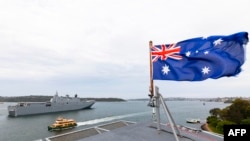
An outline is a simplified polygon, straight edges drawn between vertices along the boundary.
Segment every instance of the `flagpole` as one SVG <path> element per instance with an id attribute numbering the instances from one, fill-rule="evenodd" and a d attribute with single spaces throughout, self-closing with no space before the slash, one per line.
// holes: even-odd
<path id="1" fill-rule="evenodd" d="M 148 95 L 152 98 L 154 95 L 154 85 L 152 73 L 153 73 L 152 66 L 152 60 L 151 49 L 153 46 L 153 42 L 151 41 L 149 41 L 149 55 L 150 69 L 150 89 L 149 87 L 150 95 Z"/>
<path id="2" fill-rule="evenodd" d="M 161 130 L 160 123 L 160 102 L 158 93 L 157 92 L 155 96 L 154 93 L 154 88 L 153 73 L 153 67 L 152 58 L 151 49 L 153 46 L 153 42 L 151 41 L 149 41 L 149 48 L 150 64 L 150 95 L 149 95 L 152 101 L 151 100 L 152 104 L 151 106 L 153 107 L 152 110 L 152 114 L 154 115 L 151 115 L 155 118 L 157 125 L 157 130 L 159 131 Z"/>

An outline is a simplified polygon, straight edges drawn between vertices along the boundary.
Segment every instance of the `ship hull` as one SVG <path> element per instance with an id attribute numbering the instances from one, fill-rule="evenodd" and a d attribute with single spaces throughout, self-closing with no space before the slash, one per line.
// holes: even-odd
<path id="1" fill-rule="evenodd" d="M 58 131 L 63 130 L 73 128 L 77 126 L 78 125 L 70 125 L 72 126 L 64 127 L 57 127 L 55 128 L 48 126 L 48 131 L 57 131 L 60 130 Z"/>
<path id="2" fill-rule="evenodd" d="M 85 102 L 75 103 L 52 103 L 48 106 L 46 102 L 42 103 L 41 102 L 33 103 L 24 103 L 27 105 L 21 106 L 8 106 L 9 116 L 13 117 L 29 115 L 42 114 L 58 112 L 70 111 L 77 110 L 92 108 L 90 107 L 96 102 L 94 101 L 83 101 Z"/>

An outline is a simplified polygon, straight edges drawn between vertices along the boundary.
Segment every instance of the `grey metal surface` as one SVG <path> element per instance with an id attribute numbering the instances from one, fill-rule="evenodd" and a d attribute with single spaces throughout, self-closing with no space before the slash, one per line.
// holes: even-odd
<path id="1" fill-rule="evenodd" d="M 176 140 L 173 134 L 173 132 L 169 124 L 161 124 L 161 130 L 157 130 L 157 124 L 155 123 L 150 122 L 134 123 L 126 121 L 119 121 L 115 122 L 99 126 L 98 126 L 84 130 L 79 131 L 48 138 L 45 140 L 52 141 L 88 141 L 151 141 L 155 140 L 160 141 L 174 141 Z M 223 137 L 218 135 L 207 132 L 200 129 L 190 128 L 178 125 L 176 128 L 178 128 L 180 132 L 181 136 L 177 136 L 180 141 L 223 141 Z"/>
<path id="2" fill-rule="evenodd" d="M 134 124 L 134 122 L 122 121 L 118 121 L 114 122 L 108 123 L 101 125 L 85 129 L 72 132 L 55 136 L 49 137 L 45 139 L 48 141 L 74 141 L 85 138 L 99 134 L 101 134 L 105 132 L 108 132 L 115 129 L 130 125 L 130 124 Z"/>

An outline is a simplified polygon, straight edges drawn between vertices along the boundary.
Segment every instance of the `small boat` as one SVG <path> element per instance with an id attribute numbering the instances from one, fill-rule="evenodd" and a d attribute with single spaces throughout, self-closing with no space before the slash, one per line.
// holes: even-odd
<path id="1" fill-rule="evenodd" d="M 187 119 L 186 122 L 189 123 L 200 123 L 200 119 Z"/>
<path id="2" fill-rule="evenodd" d="M 56 123 L 51 124 L 53 125 L 48 126 L 48 131 L 59 130 L 67 129 L 72 128 L 76 126 L 77 126 L 77 124 L 75 120 L 73 119 L 66 119 L 62 117 L 58 117 L 55 122 Z"/>

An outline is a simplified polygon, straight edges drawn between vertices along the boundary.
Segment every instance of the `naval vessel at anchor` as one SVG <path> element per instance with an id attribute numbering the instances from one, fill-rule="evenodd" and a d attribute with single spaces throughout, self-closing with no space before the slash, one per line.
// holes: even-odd
<path id="1" fill-rule="evenodd" d="M 8 110 L 9 116 L 13 117 L 29 115 L 40 114 L 51 113 L 58 112 L 69 111 L 85 109 L 91 108 L 91 106 L 96 102 L 93 100 L 82 100 L 75 95 L 75 97 L 69 97 L 67 94 L 66 97 L 59 96 L 61 97 L 59 97 L 57 91 L 56 94 L 49 100 L 51 101 L 43 102 L 20 102 L 17 104 L 13 106 L 8 106 Z"/>

